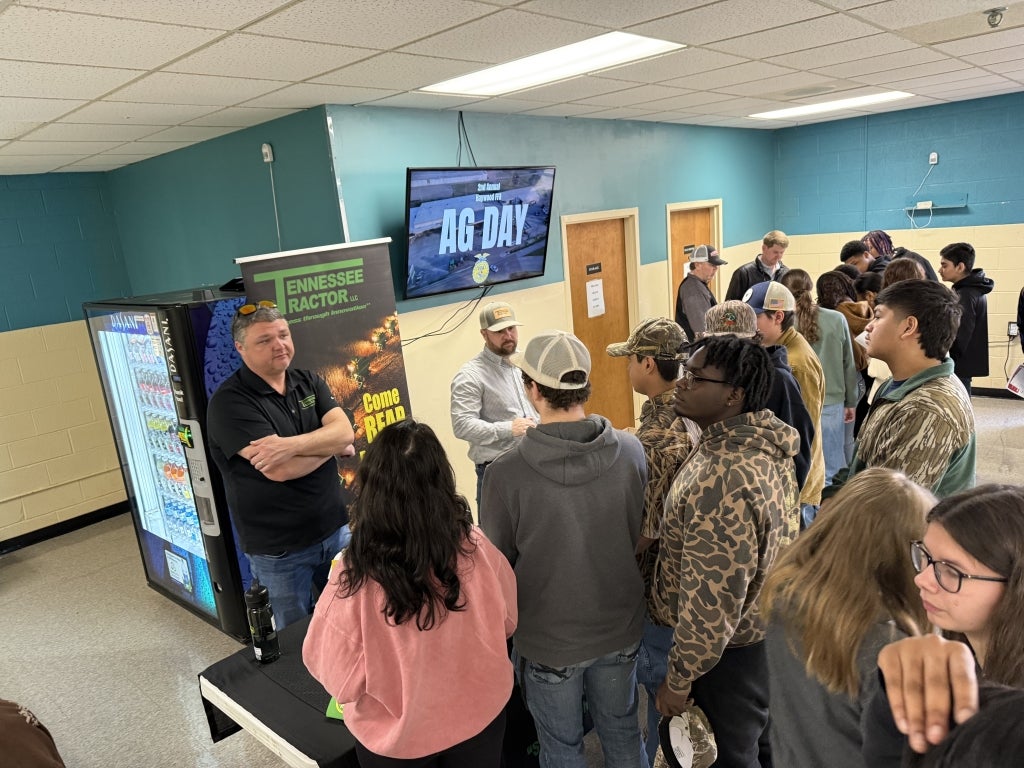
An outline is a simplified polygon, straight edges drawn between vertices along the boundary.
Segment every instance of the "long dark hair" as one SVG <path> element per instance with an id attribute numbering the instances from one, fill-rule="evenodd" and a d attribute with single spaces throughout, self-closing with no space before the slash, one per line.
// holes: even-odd
<path id="1" fill-rule="evenodd" d="M 380 584 L 385 596 L 383 615 L 397 626 L 415 617 L 417 629 L 429 630 L 445 618 L 447 612 L 464 610 L 466 604 L 460 601 L 460 582 L 457 562 L 460 554 L 469 554 L 474 548 L 469 538 L 473 520 L 466 499 L 456 492 L 454 472 L 434 431 L 427 425 L 408 418 L 382 429 L 367 450 L 357 472 L 358 497 L 351 511 L 352 541 L 344 553 L 338 595 L 347 598 L 372 581 Z"/>
<path id="2" fill-rule="evenodd" d="M 1006 685 L 1024 688 L 1024 635 L 1020 629 L 1024 624 L 1024 486 L 988 484 L 954 494 L 944 499 L 930 511 L 926 521 L 940 524 L 959 546 L 990 569 L 1008 579 L 1004 592 L 988 621 L 988 637 L 983 668 L 986 679 Z"/>

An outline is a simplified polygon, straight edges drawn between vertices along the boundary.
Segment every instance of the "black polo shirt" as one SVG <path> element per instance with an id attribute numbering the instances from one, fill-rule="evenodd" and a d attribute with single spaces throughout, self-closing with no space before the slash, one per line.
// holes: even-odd
<path id="1" fill-rule="evenodd" d="M 273 434 L 288 437 L 311 432 L 321 427 L 323 416 L 338 405 L 325 381 L 313 371 L 287 369 L 285 394 L 281 395 L 244 365 L 224 382 L 211 398 L 207 414 L 207 428 L 211 454 L 224 479 L 229 508 L 240 538 L 242 550 L 249 554 L 277 554 L 299 550 L 321 541 L 347 522 L 336 460 L 331 459 L 306 476 L 281 482 L 269 480 L 238 453 L 252 441 Z"/>

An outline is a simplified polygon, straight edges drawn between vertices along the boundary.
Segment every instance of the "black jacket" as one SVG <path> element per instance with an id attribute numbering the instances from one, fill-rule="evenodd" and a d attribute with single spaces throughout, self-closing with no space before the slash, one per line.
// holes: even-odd
<path id="1" fill-rule="evenodd" d="M 724 300 L 742 300 L 746 292 L 754 285 L 771 280 L 779 281 L 788 270 L 786 266 L 780 262 L 773 276 L 765 268 L 757 256 L 753 261 L 740 267 L 733 274 Z"/>
<path id="2" fill-rule="evenodd" d="M 815 432 L 811 417 L 804 403 L 799 385 L 792 373 L 788 360 L 788 354 L 785 346 L 775 345 L 765 348 L 772 360 L 775 374 L 766 408 L 770 409 L 782 421 L 796 429 L 799 434 L 800 444 L 798 453 L 793 457 L 795 468 L 798 488 L 802 489 L 809 471 L 811 459 L 811 447 Z"/>
<path id="3" fill-rule="evenodd" d="M 987 294 L 993 290 L 994 281 L 986 277 L 982 269 L 975 268 L 965 277 L 951 286 L 958 296 L 962 311 L 959 328 L 950 352 L 955 364 L 955 375 L 962 377 L 972 377 L 987 376 L 989 372 L 988 332 L 987 315 Z"/>
<path id="4" fill-rule="evenodd" d="M 1018 336 L 1022 347 L 1022 351 L 1024 351 L 1024 288 L 1022 288 L 1019 296 L 1017 312 Z"/>

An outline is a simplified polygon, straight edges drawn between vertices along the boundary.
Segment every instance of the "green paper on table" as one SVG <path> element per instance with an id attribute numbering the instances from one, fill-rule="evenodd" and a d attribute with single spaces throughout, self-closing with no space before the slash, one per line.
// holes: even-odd
<path id="1" fill-rule="evenodd" d="M 328 705 L 326 712 L 326 716 L 333 719 L 344 720 L 344 716 L 343 705 L 340 705 L 334 697 L 332 697 Z"/>

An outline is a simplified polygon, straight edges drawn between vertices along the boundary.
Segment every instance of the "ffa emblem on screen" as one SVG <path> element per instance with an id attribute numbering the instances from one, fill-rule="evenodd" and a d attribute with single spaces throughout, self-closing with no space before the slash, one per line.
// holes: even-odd
<path id="1" fill-rule="evenodd" d="M 490 272 L 490 266 L 487 259 L 490 254 L 485 252 L 477 256 L 477 260 L 473 268 L 472 274 L 474 280 L 477 284 L 481 284 L 485 282 Z"/>

